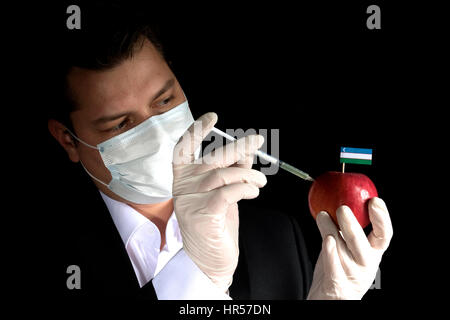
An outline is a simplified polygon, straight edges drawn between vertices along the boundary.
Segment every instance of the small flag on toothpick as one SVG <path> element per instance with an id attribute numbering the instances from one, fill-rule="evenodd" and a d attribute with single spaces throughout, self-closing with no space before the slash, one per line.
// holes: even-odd
<path id="1" fill-rule="evenodd" d="M 340 163 L 342 163 L 342 172 L 344 172 L 345 168 L 345 163 L 360 164 L 372 165 L 372 149 L 359 148 L 341 147 L 340 159 Z"/>
<path id="2" fill-rule="evenodd" d="M 372 149 L 356 148 L 341 147 L 340 159 L 340 163 L 347 163 L 362 164 L 371 165 L 372 161 Z"/>

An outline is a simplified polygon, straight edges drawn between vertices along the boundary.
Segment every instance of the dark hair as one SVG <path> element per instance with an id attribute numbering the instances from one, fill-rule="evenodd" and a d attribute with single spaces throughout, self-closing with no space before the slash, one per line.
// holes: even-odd
<path id="1" fill-rule="evenodd" d="M 159 32 L 158 25 L 149 23 L 150 18 L 149 14 L 143 15 L 139 8 L 127 6 L 117 1 L 91 1 L 79 4 L 81 15 L 81 28 L 70 30 L 64 25 L 59 34 L 55 44 L 57 48 L 53 60 L 57 64 L 55 82 L 56 90 L 52 90 L 55 100 L 49 103 L 47 117 L 61 122 L 73 131 L 69 113 L 77 109 L 77 105 L 68 86 L 67 77 L 72 67 L 77 67 L 92 70 L 104 70 L 114 67 L 124 60 L 133 56 L 134 52 L 140 49 L 146 39 L 152 43 L 162 56 L 164 56 L 161 44 L 156 36 Z"/>

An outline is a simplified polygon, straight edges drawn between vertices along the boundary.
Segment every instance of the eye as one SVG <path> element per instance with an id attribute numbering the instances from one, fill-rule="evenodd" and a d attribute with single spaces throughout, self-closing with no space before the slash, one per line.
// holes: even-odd
<path id="1" fill-rule="evenodd" d="M 121 122 L 117 125 L 110 129 L 110 131 L 119 131 L 125 127 L 128 123 L 128 119 L 125 119 L 125 120 Z"/>
<path id="2" fill-rule="evenodd" d="M 157 103 L 158 108 L 159 107 L 163 107 L 169 104 L 170 102 L 173 98 L 173 96 L 169 96 L 169 97 Z"/>

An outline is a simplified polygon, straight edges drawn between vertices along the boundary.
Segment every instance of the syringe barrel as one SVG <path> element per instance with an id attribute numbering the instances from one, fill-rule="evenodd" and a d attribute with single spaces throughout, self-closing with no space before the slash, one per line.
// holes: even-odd
<path id="1" fill-rule="evenodd" d="M 279 160 L 276 158 L 262 151 L 258 150 L 254 153 L 261 158 L 262 158 L 274 164 L 278 164 Z"/>

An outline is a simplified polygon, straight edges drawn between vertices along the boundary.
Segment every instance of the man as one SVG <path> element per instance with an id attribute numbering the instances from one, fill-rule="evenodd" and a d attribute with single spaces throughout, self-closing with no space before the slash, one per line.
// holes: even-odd
<path id="1" fill-rule="evenodd" d="M 164 58 L 161 46 L 148 26 L 133 19 L 125 19 L 119 14 L 110 19 L 88 23 L 67 54 L 61 79 L 64 90 L 61 103 L 52 105 L 48 129 L 72 162 L 79 163 L 93 182 L 89 185 L 79 181 L 79 198 L 83 202 L 70 205 L 76 221 L 62 264 L 79 266 L 82 274 L 82 288 L 65 290 L 66 294 L 96 295 L 113 294 L 168 299 L 360 299 L 370 287 L 383 254 L 392 236 L 392 228 L 385 204 L 380 198 L 371 199 L 369 206 L 373 231 L 367 238 L 348 207 L 342 206 L 337 212 L 341 234 L 325 211 L 316 219 L 324 242 L 313 275 L 301 231 L 296 222 L 286 215 L 241 204 L 240 200 L 256 198 L 266 182 L 265 176 L 258 171 L 251 169 L 254 153 L 263 143 L 262 137 L 255 135 L 236 140 L 230 148 L 224 147 L 198 159 L 197 149 L 218 119 L 214 113 L 207 113 L 194 122 L 184 92 Z M 69 206 L 64 198 L 53 206 Z"/>

